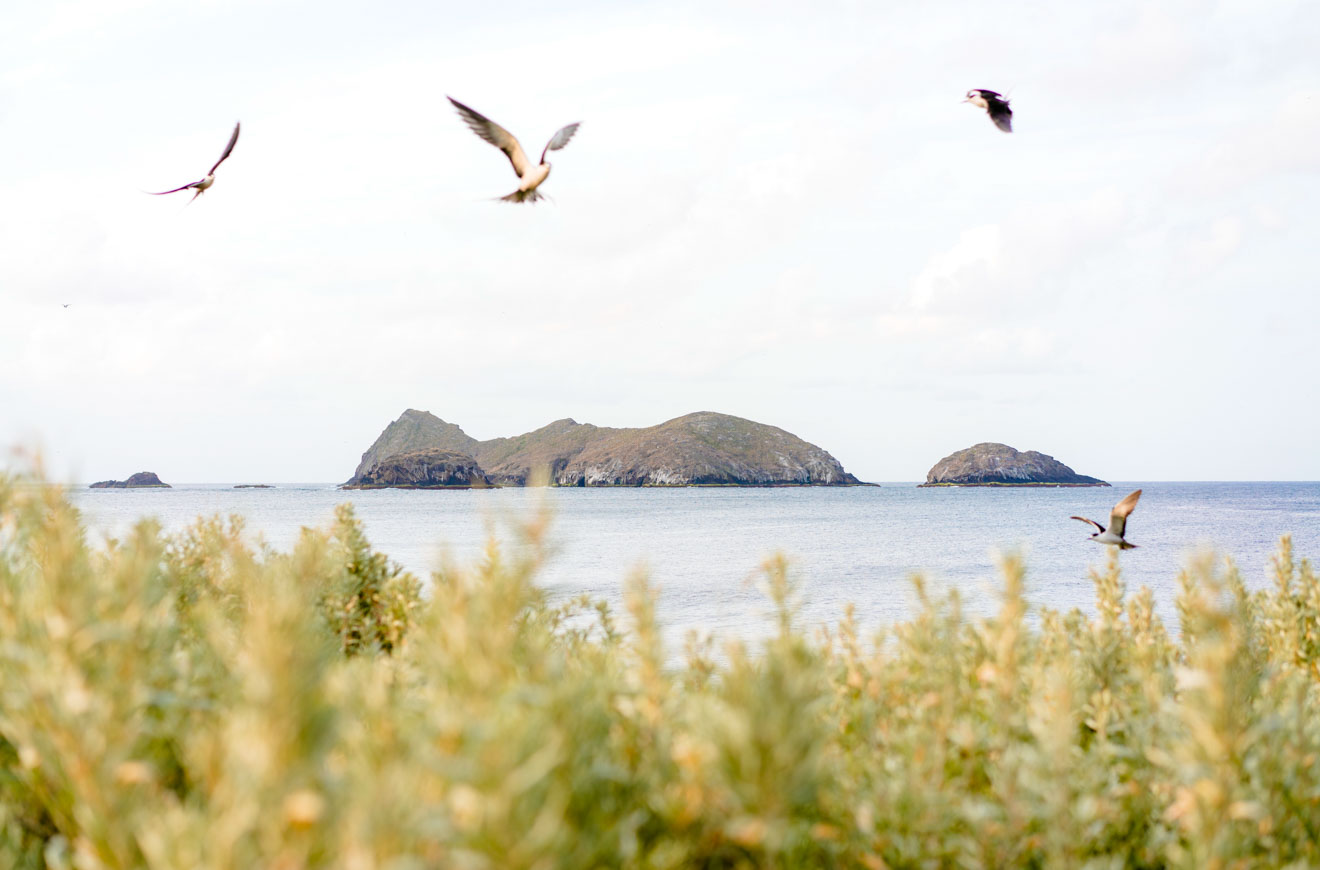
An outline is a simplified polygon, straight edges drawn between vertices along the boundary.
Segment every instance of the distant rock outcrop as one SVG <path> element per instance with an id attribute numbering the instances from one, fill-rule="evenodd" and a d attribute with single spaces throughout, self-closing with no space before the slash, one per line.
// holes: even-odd
<path id="1" fill-rule="evenodd" d="M 1056 486 L 1109 486 L 1107 482 L 1091 477 L 1077 474 L 1069 467 L 1049 456 L 1035 451 L 1020 452 L 1002 443 L 985 442 L 947 456 L 932 467 L 923 486 L 957 485 L 966 486 L 1008 485 L 1013 486 L 1051 485 Z"/>
<path id="2" fill-rule="evenodd" d="M 376 463 L 364 473 L 357 475 L 343 487 L 351 489 L 393 487 L 398 488 L 469 488 L 490 486 L 490 480 L 470 456 L 457 452 L 435 448 L 428 448 L 385 457 Z"/>
<path id="3" fill-rule="evenodd" d="M 384 459 L 425 449 L 449 451 L 470 457 L 493 485 L 520 486 L 542 480 L 558 486 L 815 485 L 859 485 L 828 452 L 783 430 L 737 417 L 709 412 L 693 413 L 643 430 L 606 428 L 564 419 L 519 436 L 477 442 L 458 427 L 424 412 L 409 410 L 387 428 L 362 457 L 379 465 Z M 348 486 L 359 486 L 375 466 L 359 467 Z M 370 486 L 408 485 L 373 482 Z"/>
<path id="4" fill-rule="evenodd" d="M 91 484 L 89 488 L 171 488 L 169 484 L 163 483 L 155 473 L 143 471 L 132 475 L 125 481 L 111 480 L 101 481 Z"/>

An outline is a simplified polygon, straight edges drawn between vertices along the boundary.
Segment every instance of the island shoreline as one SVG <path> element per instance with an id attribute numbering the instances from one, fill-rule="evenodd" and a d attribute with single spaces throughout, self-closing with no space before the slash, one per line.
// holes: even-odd
<path id="1" fill-rule="evenodd" d="M 917 484 L 917 488 L 960 487 L 990 487 L 1013 488 L 1054 488 L 1065 487 L 1069 488 L 1108 487 L 1112 485 L 1108 482 L 1086 483 L 1022 482 L 1018 483 L 1010 482 L 940 482 L 938 483 L 923 483 Z"/>
<path id="2" fill-rule="evenodd" d="M 391 489 L 426 490 L 532 489 L 668 489 L 707 488 L 730 489 L 811 489 L 873 487 L 880 488 L 883 484 L 868 482 L 851 483 L 828 483 L 812 484 L 790 483 L 739 484 L 731 483 L 655 484 L 593 484 L 567 485 L 551 484 L 540 486 L 515 484 L 427 486 L 407 484 L 341 484 L 336 487 L 340 490 L 368 490 Z"/>

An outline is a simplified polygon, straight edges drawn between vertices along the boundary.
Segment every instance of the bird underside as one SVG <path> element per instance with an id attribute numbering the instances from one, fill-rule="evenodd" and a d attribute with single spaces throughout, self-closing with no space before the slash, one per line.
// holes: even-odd
<path id="1" fill-rule="evenodd" d="M 1129 543 L 1122 537 L 1116 534 L 1111 530 L 1107 530 L 1091 536 L 1091 540 L 1098 543 L 1120 547 L 1121 550 L 1135 549 L 1137 545 Z"/>

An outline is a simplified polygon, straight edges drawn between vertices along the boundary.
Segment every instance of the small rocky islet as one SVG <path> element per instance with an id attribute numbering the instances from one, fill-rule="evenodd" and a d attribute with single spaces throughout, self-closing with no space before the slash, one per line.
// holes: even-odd
<path id="1" fill-rule="evenodd" d="M 100 481 L 90 484 L 89 488 L 105 489 L 110 488 L 116 489 L 125 488 L 173 488 L 168 484 L 164 483 L 154 472 L 144 471 L 133 474 L 125 480 L 110 480 Z"/>
<path id="2" fill-rule="evenodd" d="M 429 412 L 408 409 L 386 428 L 366 452 L 345 489 L 382 488 L 446 489 L 534 485 L 538 483 L 567 487 L 708 486 L 847 486 L 864 485 L 827 452 L 777 427 L 714 412 L 696 412 L 647 428 L 606 428 L 564 419 L 522 435 L 480 441 Z"/>
<path id="3" fill-rule="evenodd" d="M 1073 469 L 1050 456 L 1036 451 L 1021 452 L 1005 444 L 993 442 L 983 442 L 944 457 L 931 468 L 922 487 L 949 486 L 1110 486 L 1107 482 L 1093 477 L 1077 474 Z"/>

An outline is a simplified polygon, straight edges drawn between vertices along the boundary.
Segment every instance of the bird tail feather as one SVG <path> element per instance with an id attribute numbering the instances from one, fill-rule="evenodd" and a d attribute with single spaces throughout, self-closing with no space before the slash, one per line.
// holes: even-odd
<path id="1" fill-rule="evenodd" d="M 534 189 L 525 191 L 519 190 L 499 198 L 501 201 L 518 203 L 527 202 L 536 202 L 544 197 Z"/>

